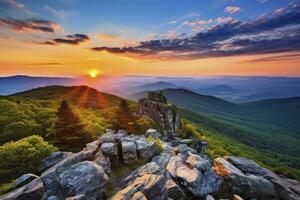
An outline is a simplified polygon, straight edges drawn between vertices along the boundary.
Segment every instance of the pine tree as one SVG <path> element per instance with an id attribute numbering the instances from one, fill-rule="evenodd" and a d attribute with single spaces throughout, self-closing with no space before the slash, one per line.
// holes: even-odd
<path id="1" fill-rule="evenodd" d="M 122 99 L 119 106 L 118 117 L 117 124 L 115 125 L 115 129 L 122 129 L 126 130 L 130 133 L 133 133 L 134 131 L 135 123 L 135 119 L 131 112 L 130 111 L 129 106 L 126 100 Z"/>
<path id="2" fill-rule="evenodd" d="M 56 114 L 57 115 L 57 119 L 52 136 L 53 142 L 56 146 L 60 147 L 63 150 L 69 150 L 80 149 L 91 139 L 89 135 L 83 131 L 84 125 L 80 123 L 79 119 L 72 110 L 69 106 L 66 100 L 63 100 Z"/>

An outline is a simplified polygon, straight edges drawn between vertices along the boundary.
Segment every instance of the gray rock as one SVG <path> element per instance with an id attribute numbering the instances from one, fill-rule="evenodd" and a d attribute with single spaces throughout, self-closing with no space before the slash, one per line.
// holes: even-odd
<path id="1" fill-rule="evenodd" d="M 136 145 L 134 141 L 129 139 L 130 138 L 123 138 L 121 141 L 122 150 L 123 162 L 126 164 L 131 164 L 138 160 L 137 153 Z"/>
<path id="2" fill-rule="evenodd" d="M 161 154 L 156 156 L 152 158 L 152 162 L 158 163 L 156 164 L 159 165 L 160 169 L 163 169 L 161 170 L 165 169 L 168 163 L 170 158 L 173 155 L 169 153 L 161 153 Z"/>
<path id="3" fill-rule="evenodd" d="M 262 175 L 266 174 L 269 171 L 261 167 L 255 162 L 252 160 L 247 159 L 242 157 L 230 156 L 228 156 L 224 158 L 237 168 L 241 170 L 242 172 L 247 174 Z"/>
<path id="4" fill-rule="evenodd" d="M 134 171 L 129 175 L 122 181 L 122 185 L 127 185 L 131 183 L 138 177 L 140 177 L 146 174 L 162 174 L 163 172 L 158 165 L 154 162 L 150 162 L 140 167 Z"/>
<path id="5" fill-rule="evenodd" d="M 268 180 L 273 183 L 275 189 L 278 196 L 283 199 L 290 200 L 299 200 L 300 198 L 300 184 L 298 181 L 294 180 L 292 181 L 288 179 L 281 177 L 276 174 L 272 172 L 269 172 L 263 176 Z"/>
<path id="6" fill-rule="evenodd" d="M 219 175 L 225 178 L 229 183 L 233 192 L 240 195 L 245 198 L 271 198 L 275 196 L 276 195 L 273 184 L 271 182 L 264 178 L 260 176 L 250 175 L 246 175 L 241 171 L 235 167 L 230 163 L 224 159 L 222 158 L 216 158 L 214 161 L 214 169 L 218 175 Z"/>
<path id="7" fill-rule="evenodd" d="M 146 197 L 148 199 L 162 200 L 165 199 L 166 193 L 166 189 L 164 186 L 166 182 L 166 180 L 165 176 L 161 175 L 150 174 L 146 174 L 141 177 L 139 177 L 134 181 L 135 182 L 131 185 L 136 188 L 143 193 Z"/>
<path id="8" fill-rule="evenodd" d="M 151 159 L 158 151 L 156 144 L 153 142 L 148 142 L 145 138 L 141 138 L 137 140 L 136 139 L 137 150 L 139 159 L 142 160 L 147 161 Z"/>
<path id="9" fill-rule="evenodd" d="M 18 188 L 27 184 L 33 180 L 39 177 L 33 174 L 29 173 L 27 174 L 25 174 L 20 177 L 16 179 L 14 188 Z"/>
<path id="10" fill-rule="evenodd" d="M 100 143 L 100 144 L 105 143 L 114 143 L 115 141 L 115 137 L 114 130 L 113 132 L 109 132 L 105 134 L 98 138 L 98 139 Z"/>
<path id="11" fill-rule="evenodd" d="M 53 153 L 48 157 L 42 161 L 42 164 L 40 168 L 40 171 L 43 172 L 53 166 L 72 154 L 71 152 L 66 152 L 58 151 L 60 152 L 55 152 Z"/>
<path id="12" fill-rule="evenodd" d="M 44 193 L 44 189 L 43 184 L 40 178 L 37 178 L 35 179 L 29 183 L 19 188 L 4 195 L 0 197 L 1 200 L 33 200 L 42 199 Z"/>
<path id="13" fill-rule="evenodd" d="M 189 150 L 188 145 L 184 144 L 181 144 L 176 147 L 175 148 L 175 152 L 178 153 L 182 153 L 187 154 Z"/>
<path id="14" fill-rule="evenodd" d="M 185 194 L 182 190 L 172 179 L 168 179 L 166 182 L 165 186 L 167 194 L 168 199 L 179 200 L 184 200 L 186 199 L 186 195 Z"/>
<path id="15" fill-rule="evenodd" d="M 65 200 L 88 200 L 88 198 L 84 195 L 76 195 L 78 196 L 74 196 L 66 198 Z"/>
<path id="16" fill-rule="evenodd" d="M 186 161 L 184 161 L 193 167 L 198 169 L 199 171 L 204 172 L 208 171 L 212 166 L 212 165 L 209 160 L 206 159 L 200 156 L 194 154 L 190 154 Z"/>
<path id="17" fill-rule="evenodd" d="M 151 136 L 157 138 L 162 139 L 162 137 L 161 132 L 160 134 L 157 130 L 153 129 L 148 129 L 145 134 L 146 138 L 147 137 Z"/>
<path id="18" fill-rule="evenodd" d="M 200 197 L 204 197 L 209 194 L 215 194 L 218 192 L 222 185 L 224 181 L 223 177 L 222 177 L 211 171 L 204 173 L 202 177 L 201 178 L 200 183 L 197 188 L 199 189 L 195 190 L 195 195 Z"/>
<path id="19" fill-rule="evenodd" d="M 213 196 L 209 195 L 207 195 L 205 200 L 215 200 L 215 198 Z"/>
<path id="20" fill-rule="evenodd" d="M 103 168 L 106 174 L 110 175 L 111 173 L 111 163 L 109 157 L 104 156 L 101 151 L 100 151 L 96 153 L 94 162 L 99 165 Z"/>
<path id="21" fill-rule="evenodd" d="M 61 173 L 67 169 L 71 166 L 77 163 L 88 160 L 92 160 L 94 156 L 91 152 L 87 151 L 81 151 L 65 158 L 65 159 L 60 162 L 46 171 L 42 173 L 41 177 L 44 185 L 45 191 L 46 192 L 48 196 L 56 196 L 60 197 L 63 196 L 64 192 L 61 187 L 59 181 L 58 174 Z"/>
<path id="22" fill-rule="evenodd" d="M 89 194 L 93 193 L 98 190 L 103 191 L 105 188 L 108 182 L 108 178 L 104 171 L 102 167 L 90 161 L 84 161 L 73 165 L 69 168 L 63 171 L 58 174 L 60 184 L 63 189 L 65 194 L 68 194 L 68 196 L 74 195 L 85 194 Z"/>
<path id="23" fill-rule="evenodd" d="M 102 153 L 106 156 L 117 156 L 118 154 L 118 149 L 116 144 L 112 142 L 105 142 L 107 143 L 103 143 L 101 146 L 101 149 Z"/>
<path id="24" fill-rule="evenodd" d="M 94 141 L 85 145 L 87 146 L 84 148 L 84 151 L 91 151 L 91 153 L 95 154 L 97 151 L 99 147 L 100 143 L 100 141 L 98 140 L 96 140 Z"/>

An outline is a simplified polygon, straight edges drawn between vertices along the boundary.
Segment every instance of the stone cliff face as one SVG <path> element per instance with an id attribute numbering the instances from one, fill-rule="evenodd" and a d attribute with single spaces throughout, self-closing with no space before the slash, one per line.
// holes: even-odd
<path id="1" fill-rule="evenodd" d="M 148 141 L 144 136 L 130 135 L 121 130 L 117 131 L 107 130 L 107 133 L 94 142 L 87 144 L 82 151 L 77 153 L 65 152 L 56 152 L 44 160 L 41 169 L 41 177 L 30 174 L 22 176 L 17 180 L 18 184 L 17 189 L 5 195 L 0 197 L 1 200 L 36 200 L 41 199 L 46 200 L 104 200 L 109 198 L 113 200 L 169 200 L 204 199 L 208 200 L 221 199 L 248 199 L 279 200 L 283 199 L 292 200 L 300 200 L 300 183 L 294 180 L 283 178 L 268 170 L 263 168 L 253 161 L 245 158 L 232 156 L 221 158 L 212 159 L 205 155 L 201 155 L 190 146 L 186 145 L 184 140 L 179 141 L 171 139 L 168 143 L 161 141 L 164 150 L 159 152 L 156 143 Z M 129 166 L 138 161 L 144 162 L 145 164 L 133 170 L 120 179 L 117 183 L 112 181 L 112 172 L 125 164 Z M 106 196 L 111 192 L 108 186 L 113 183 L 118 185 L 120 189 L 110 197 Z"/>
<path id="2" fill-rule="evenodd" d="M 140 99 L 139 102 L 139 114 L 141 117 L 146 116 L 151 118 L 157 122 L 160 127 L 160 131 L 162 132 L 164 141 L 165 140 L 170 140 L 173 136 L 177 136 L 177 130 L 181 127 L 179 114 L 178 114 L 176 105 L 172 104 L 171 105 L 167 103 L 167 99 L 163 96 L 162 92 L 158 93 L 154 92 L 149 92 L 147 98 Z"/>

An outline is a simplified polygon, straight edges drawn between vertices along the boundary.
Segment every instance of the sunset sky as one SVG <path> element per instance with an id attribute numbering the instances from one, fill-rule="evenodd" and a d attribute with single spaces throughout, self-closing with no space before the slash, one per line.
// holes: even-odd
<path id="1" fill-rule="evenodd" d="M 88 0 L 0 0 L 0 76 L 20 74 L 50 76 L 79 76 L 95 72 L 108 75 L 172 75 L 193 76 L 204 75 L 241 75 L 300 76 L 300 1 L 278 0 L 186 0 L 182 1 L 166 0 Z"/>

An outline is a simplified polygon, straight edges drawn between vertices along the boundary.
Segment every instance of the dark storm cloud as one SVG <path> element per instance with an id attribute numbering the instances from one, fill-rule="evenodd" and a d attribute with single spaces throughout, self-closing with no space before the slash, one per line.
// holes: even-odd
<path id="1" fill-rule="evenodd" d="M 33 43 L 45 45 L 56 45 L 61 44 L 74 45 L 78 45 L 83 42 L 90 40 L 90 39 L 87 35 L 83 34 L 76 34 L 72 35 L 68 35 L 62 38 L 54 38 L 53 40 L 41 41 L 33 41 Z"/>
<path id="2" fill-rule="evenodd" d="M 12 19 L 8 19 L 0 18 L 0 26 L 4 27 L 4 26 L 14 31 L 19 32 L 26 32 L 37 31 L 53 33 L 55 32 L 54 28 L 57 24 L 54 23 L 54 22 L 46 20 L 34 19 L 22 20 Z"/>
<path id="3" fill-rule="evenodd" d="M 104 47 L 95 47 L 91 50 L 98 51 L 105 51 L 118 54 L 128 54 L 141 57 L 150 58 L 173 59 L 196 59 L 209 57 L 224 56 L 247 54 L 256 54 L 282 52 L 300 50 L 300 7 L 298 3 L 292 3 L 285 7 L 277 10 L 270 14 L 256 19 L 252 21 L 245 22 L 233 20 L 223 24 L 219 24 L 206 31 L 198 33 L 191 37 L 185 38 L 175 39 L 153 40 L 142 42 L 137 46 L 133 47 L 114 48 Z"/>

